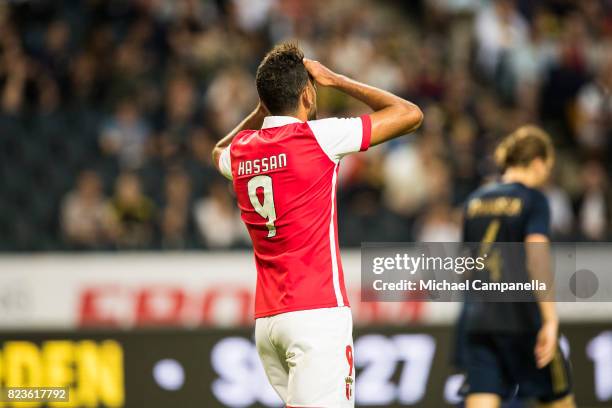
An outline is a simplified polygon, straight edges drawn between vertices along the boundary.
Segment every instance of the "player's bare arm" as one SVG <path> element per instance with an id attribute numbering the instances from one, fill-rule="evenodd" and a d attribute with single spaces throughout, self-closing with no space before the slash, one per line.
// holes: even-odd
<path id="1" fill-rule="evenodd" d="M 534 349 L 537 367 L 542 368 L 549 364 L 557 351 L 557 345 L 558 327 L 559 323 L 554 301 L 554 283 L 551 274 L 549 241 L 548 237 L 542 234 L 529 234 L 525 240 L 526 244 L 527 266 L 528 272 L 532 278 L 541 280 L 547 282 L 549 290 L 547 292 L 544 299 L 538 299 L 538 305 L 541 313 L 542 321 L 542 326 L 538 334 L 535 350 Z"/>
<path id="2" fill-rule="evenodd" d="M 243 130 L 252 129 L 257 129 L 261 128 L 264 118 L 269 115 L 269 113 L 265 106 L 260 102 L 256 108 L 239 124 L 217 143 L 212 151 L 213 161 L 217 169 L 219 165 L 219 159 L 222 151 L 229 146 L 236 135 Z"/>
<path id="3" fill-rule="evenodd" d="M 418 106 L 402 98 L 384 90 L 356 81 L 345 76 L 334 72 L 319 62 L 305 58 L 304 63 L 310 75 L 320 85 L 334 88 L 353 97 L 369 106 L 374 112 L 370 115 L 372 127 L 371 145 L 376 145 L 414 131 L 422 124 L 423 114 Z"/>

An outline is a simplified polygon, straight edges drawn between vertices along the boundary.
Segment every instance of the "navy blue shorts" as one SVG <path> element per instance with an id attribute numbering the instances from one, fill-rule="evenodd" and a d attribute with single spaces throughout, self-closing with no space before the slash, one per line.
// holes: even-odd
<path id="1" fill-rule="evenodd" d="M 536 334 L 497 334 L 466 334 L 463 351 L 465 359 L 466 381 L 460 392 L 464 395 L 479 393 L 490 393 L 498 395 L 504 400 L 514 397 L 521 399 L 536 399 L 543 403 L 550 402 L 563 398 L 571 393 L 571 380 L 569 363 L 558 346 L 553 362 L 541 369 L 537 368 L 534 355 L 534 350 L 536 339 Z"/>

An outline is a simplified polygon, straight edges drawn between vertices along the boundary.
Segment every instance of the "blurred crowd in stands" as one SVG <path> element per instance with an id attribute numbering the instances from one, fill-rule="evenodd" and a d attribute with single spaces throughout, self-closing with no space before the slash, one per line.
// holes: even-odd
<path id="1" fill-rule="evenodd" d="M 550 132 L 558 149 L 555 176 L 545 190 L 551 204 L 554 239 L 562 240 L 608 240 L 612 239 L 612 0 L 439 0 L 401 1 L 349 0 L 21 0 L 0 3 L 0 250 L 110 249 L 173 249 L 245 247 L 249 242 L 232 197 L 231 185 L 216 173 L 211 162 L 211 146 L 257 105 L 254 72 L 269 46 L 284 39 L 296 38 L 308 55 L 345 74 L 399 94 L 419 104 L 425 113 L 424 125 L 416 134 L 344 159 L 341 167 L 338 198 L 341 245 L 357 246 L 363 241 L 454 241 L 460 239 L 460 208 L 469 191 L 498 176 L 490 155 L 498 139 L 525 122 L 539 124 Z M 335 91 L 320 88 L 319 116 L 352 116 L 367 112 L 367 108 Z"/>

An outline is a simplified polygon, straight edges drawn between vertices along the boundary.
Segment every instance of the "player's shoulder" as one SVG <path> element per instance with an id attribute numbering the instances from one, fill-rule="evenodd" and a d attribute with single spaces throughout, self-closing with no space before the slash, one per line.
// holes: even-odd
<path id="1" fill-rule="evenodd" d="M 243 147 L 243 148 L 251 144 L 254 140 L 254 136 L 256 136 L 259 130 L 254 130 L 246 129 L 248 130 L 243 130 L 237 133 L 229 146 L 230 151 L 233 152 Z"/>
<path id="2" fill-rule="evenodd" d="M 532 199 L 542 201 L 548 201 L 548 200 L 545 194 L 541 190 L 533 188 L 527 187 L 525 187 L 527 191 L 527 195 L 528 193 Z"/>
<path id="3" fill-rule="evenodd" d="M 349 120 L 352 118 L 330 117 L 326 117 L 328 118 L 313 119 L 306 122 L 308 125 L 319 126 L 323 125 L 324 126 L 333 126 L 338 123 L 343 123 L 341 122 Z"/>
<path id="4" fill-rule="evenodd" d="M 331 139 L 336 144 L 339 139 L 350 138 L 357 136 L 361 137 L 365 128 L 363 124 L 364 120 L 363 117 L 329 117 L 329 118 L 310 120 L 305 122 L 319 142 Z"/>
<path id="5" fill-rule="evenodd" d="M 358 117 L 329 117 L 327 118 L 309 120 L 305 122 L 313 131 L 322 130 L 333 130 L 356 124 L 357 122 L 361 123 L 361 119 Z"/>
<path id="6" fill-rule="evenodd" d="M 474 191 L 469 197 L 472 198 L 480 198 L 490 196 L 512 196 L 525 197 L 531 199 L 533 198 L 538 199 L 545 198 L 544 194 L 540 191 L 536 189 L 528 187 L 521 183 L 509 182 L 511 183 L 497 182 L 492 182 L 483 185 Z"/>
<path id="7" fill-rule="evenodd" d="M 237 133 L 233 140 L 233 142 L 237 141 L 248 142 L 248 139 L 258 133 L 258 130 L 248 129 L 241 131 Z"/>
<path id="8" fill-rule="evenodd" d="M 548 199 L 544 193 L 538 189 L 527 186 L 521 183 L 508 183 L 502 185 L 506 187 L 507 191 L 514 195 L 518 196 L 531 203 L 547 203 Z"/>
<path id="9" fill-rule="evenodd" d="M 535 207 L 545 208 L 548 209 L 549 207 L 549 202 L 547 196 L 541 191 L 537 189 L 531 188 L 526 187 L 530 203 L 532 208 Z"/>
<path id="10" fill-rule="evenodd" d="M 466 203 L 467 203 L 475 199 L 479 199 L 488 196 L 498 194 L 501 184 L 497 182 L 491 182 L 484 184 L 479 187 L 467 196 Z"/>

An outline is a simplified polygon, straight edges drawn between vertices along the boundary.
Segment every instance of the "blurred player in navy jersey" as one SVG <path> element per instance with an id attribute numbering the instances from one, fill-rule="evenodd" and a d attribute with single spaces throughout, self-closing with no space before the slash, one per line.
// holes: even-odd
<path id="1" fill-rule="evenodd" d="M 466 397 L 466 408 L 498 408 L 503 401 L 514 397 L 520 400 L 535 400 L 543 407 L 574 407 L 569 366 L 559 347 L 558 334 L 558 320 L 553 296 L 544 298 L 534 295 L 532 302 L 479 302 L 467 297 L 458 325 L 457 360 L 467 376 L 462 392 Z M 524 242 L 523 256 L 499 256 L 499 264 L 487 263 L 488 280 L 530 280 L 539 275 L 550 275 L 550 258 L 549 237 L 550 211 L 546 197 L 538 189 L 548 180 L 554 161 L 554 150 L 549 136 L 542 130 L 534 126 L 523 126 L 505 138 L 496 149 L 495 158 L 503 173 L 500 183 L 483 186 L 470 195 L 464 209 L 463 241 L 467 243 L 480 243 L 479 248 L 491 248 L 495 243 L 512 242 Z M 523 267 L 516 267 L 517 258 Z"/>

